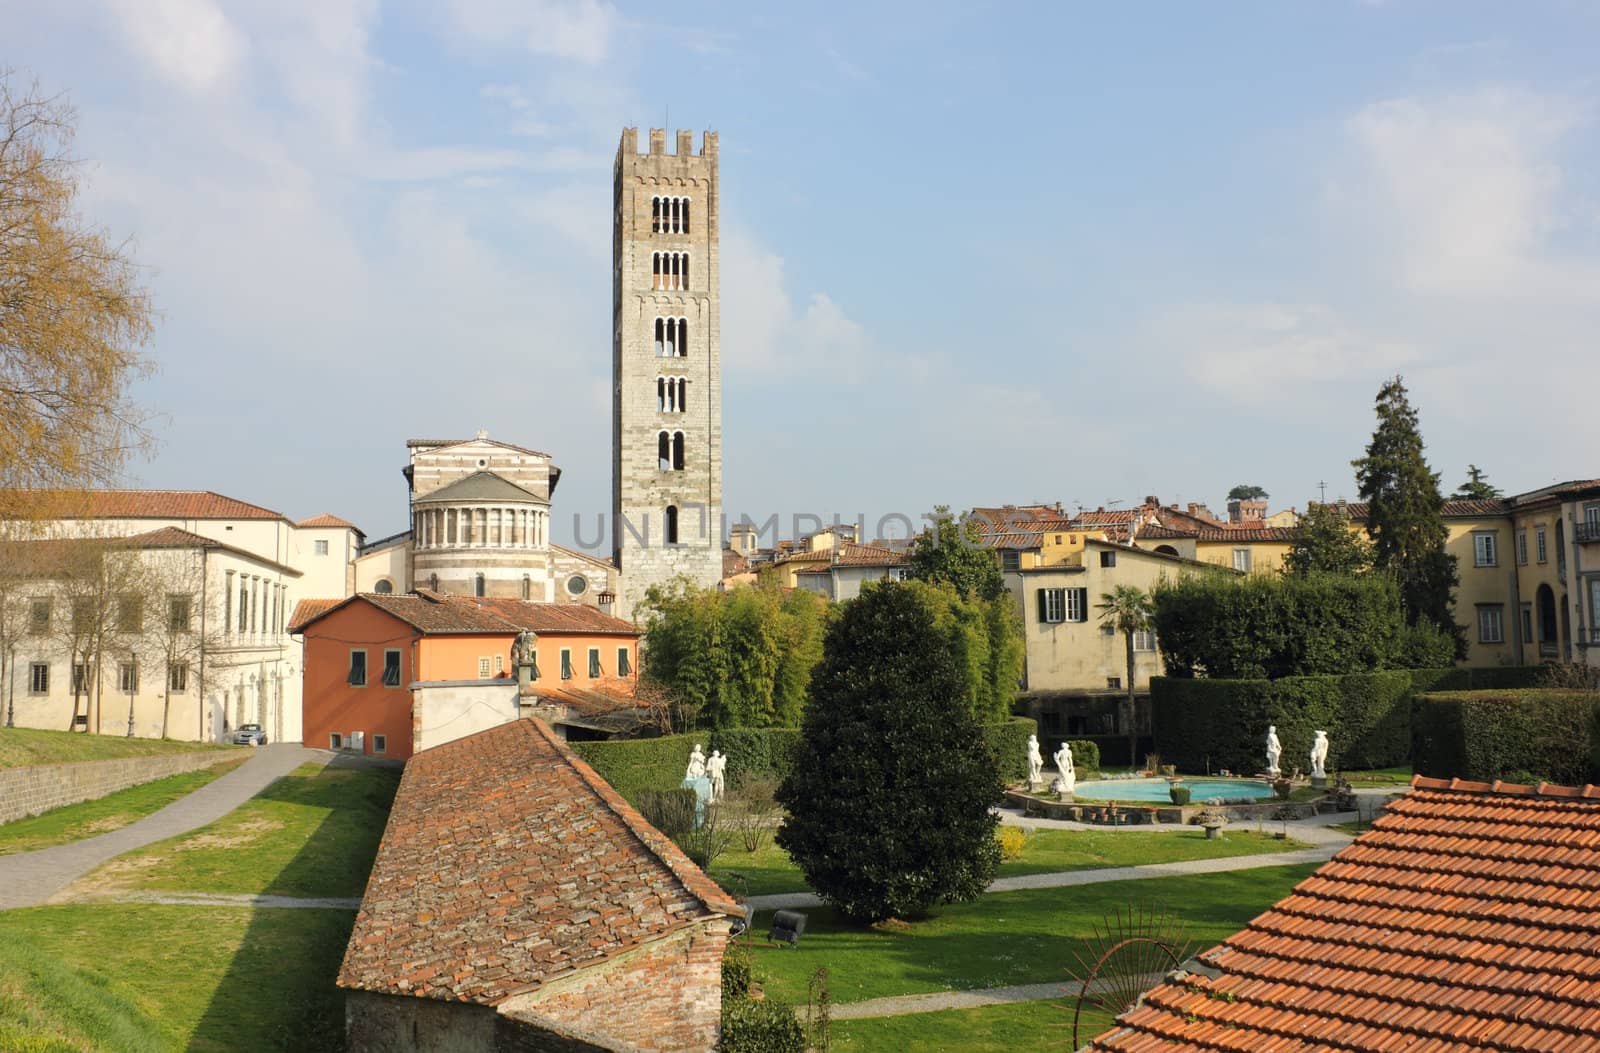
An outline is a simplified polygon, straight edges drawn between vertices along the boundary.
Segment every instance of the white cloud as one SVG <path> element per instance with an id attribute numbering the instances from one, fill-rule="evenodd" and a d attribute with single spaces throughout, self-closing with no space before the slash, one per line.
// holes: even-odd
<path id="1" fill-rule="evenodd" d="M 802 368 L 834 382 L 860 382 L 877 359 L 880 367 L 888 363 L 876 353 L 873 340 L 826 292 L 813 292 L 803 311 L 797 311 L 788 292 L 783 258 L 759 244 L 746 228 L 726 221 L 722 227 L 722 327 L 725 369 L 755 371 Z"/>
<path id="2" fill-rule="evenodd" d="M 591 0 L 452 0 L 451 9 L 459 29 L 480 41 L 495 44 L 510 42 L 532 53 L 596 64 L 607 56 L 613 36 L 621 22 L 613 5 Z"/>
<path id="3" fill-rule="evenodd" d="M 248 42 L 212 0 L 106 0 L 107 6 L 136 52 L 166 77 L 188 91 L 196 93 L 214 90 L 238 74 L 249 50 Z"/>

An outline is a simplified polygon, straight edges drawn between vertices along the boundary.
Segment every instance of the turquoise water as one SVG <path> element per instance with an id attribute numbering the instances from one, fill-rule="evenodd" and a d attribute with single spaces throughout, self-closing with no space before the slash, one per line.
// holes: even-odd
<path id="1" fill-rule="evenodd" d="M 1131 801 L 1170 804 L 1169 781 L 1162 779 L 1099 780 L 1077 783 L 1075 795 L 1078 799 Z M 1272 795 L 1271 788 L 1263 782 L 1239 779 L 1185 779 L 1180 783 L 1191 790 L 1191 804 L 1201 804 L 1212 798 L 1221 798 L 1226 800 L 1267 798 Z"/>

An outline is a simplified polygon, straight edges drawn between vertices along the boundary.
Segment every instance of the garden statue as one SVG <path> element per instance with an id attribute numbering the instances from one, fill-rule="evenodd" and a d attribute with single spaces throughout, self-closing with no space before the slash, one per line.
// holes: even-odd
<path id="1" fill-rule="evenodd" d="M 1053 758 L 1059 773 L 1055 786 L 1059 794 L 1074 794 L 1076 781 L 1075 770 L 1070 745 L 1065 740 Z"/>
<path id="2" fill-rule="evenodd" d="M 691 753 L 686 774 L 686 779 L 695 779 L 705 777 L 707 773 L 706 758 L 699 743 L 695 743 Z"/>
<path id="3" fill-rule="evenodd" d="M 1311 774 L 1314 779 L 1326 779 L 1326 764 L 1329 748 L 1329 743 L 1326 732 L 1318 729 L 1314 734 L 1314 741 L 1310 752 Z"/>
<path id="4" fill-rule="evenodd" d="M 531 666 L 536 664 L 536 650 L 537 636 L 533 632 L 524 630 L 516 636 L 511 653 L 511 662 L 514 669 L 523 666 Z"/>
<path id="5" fill-rule="evenodd" d="M 727 757 L 715 749 L 706 764 L 706 770 L 710 783 L 710 795 L 708 799 L 711 803 L 718 803 L 723 798 L 725 783 L 725 772 Z"/>
<path id="6" fill-rule="evenodd" d="M 1277 736 L 1275 725 L 1269 726 L 1266 741 L 1267 774 L 1274 779 L 1280 775 L 1280 769 L 1281 746 Z"/>
<path id="7" fill-rule="evenodd" d="M 1030 789 L 1036 789 L 1042 782 L 1042 775 L 1043 759 L 1039 743 L 1036 735 L 1029 735 L 1026 747 Z"/>

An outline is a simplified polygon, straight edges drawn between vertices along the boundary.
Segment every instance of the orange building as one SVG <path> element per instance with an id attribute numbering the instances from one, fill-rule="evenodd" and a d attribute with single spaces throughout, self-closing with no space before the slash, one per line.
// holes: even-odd
<path id="1" fill-rule="evenodd" d="M 525 707 L 541 705 L 544 696 L 585 697 L 631 705 L 637 668 L 639 631 L 631 624 L 586 606 L 458 596 L 422 590 L 406 595 L 362 593 L 344 600 L 306 600 L 297 607 L 289 631 L 304 637 L 303 744 L 312 747 L 359 751 L 368 755 L 407 759 L 415 752 L 521 717 Z M 511 664 L 512 645 L 521 631 L 535 634 L 536 663 L 528 692 L 520 695 Z"/>

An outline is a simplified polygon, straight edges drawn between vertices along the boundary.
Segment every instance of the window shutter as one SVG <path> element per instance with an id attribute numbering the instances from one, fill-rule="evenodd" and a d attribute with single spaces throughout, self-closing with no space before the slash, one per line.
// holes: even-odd
<path id="1" fill-rule="evenodd" d="M 1073 590 L 1077 597 L 1076 620 L 1080 622 L 1087 622 L 1088 618 L 1087 611 L 1087 588 L 1081 588 Z"/>
<path id="2" fill-rule="evenodd" d="M 1047 590 L 1039 589 L 1036 594 L 1038 605 L 1038 621 L 1042 624 L 1046 623 L 1048 619 L 1047 610 Z"/>

